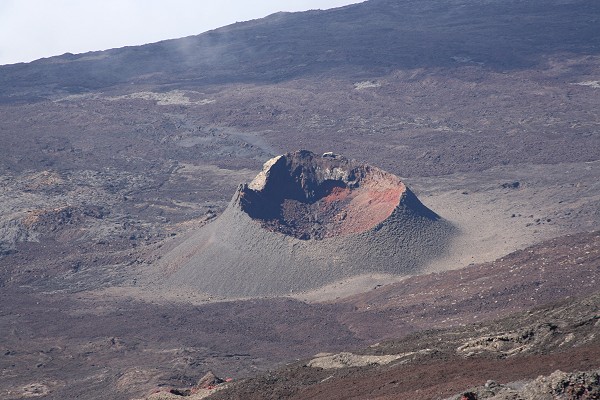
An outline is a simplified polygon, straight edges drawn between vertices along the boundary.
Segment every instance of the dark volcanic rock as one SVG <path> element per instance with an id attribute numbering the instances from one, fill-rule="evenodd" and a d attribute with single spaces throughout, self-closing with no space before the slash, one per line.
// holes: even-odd
<path id="1" fill-rule="evenodd" d="M 470 392 L 475 400 L 493 399 L 496 400 L 512 400 L 516 399 L 523 400 L 554 399 L 579 399 L 583 400 L 600 398 L 600 370 L 596 370 L 584 372 L 575 371 L 577 372 L 568 373 L 558 370 L 547 376 L 541 376 L 525 384 L 519 382 L 503 385 L 490 380 L 483 386 L 475 388 L 474 392 Z M 448 400 L 461 400 L 465 397 L 456 396 Z"/>
<path id="2" fill-rule="evenodd" d="M 266 163 L 263 171 L 250 183 L 239 187 L 226 211 L 213 223 L 203 228 L 165 256 L 160 268 L 169 274 L 164 278 L 168 285 L 192 287 L 196 290 L 219 296 L 232 297 L 277 295 L 313 289 L 338 280 L 367 273 L 407 274 L 416 272 L 432 259 L 444 253 L 453 229 L 449 224 L 423 205 L 409 189 L 395 176 L 379 169 L 328 153 L 318 156 L 307 151 L 300 151 L 273 158 Z"/>

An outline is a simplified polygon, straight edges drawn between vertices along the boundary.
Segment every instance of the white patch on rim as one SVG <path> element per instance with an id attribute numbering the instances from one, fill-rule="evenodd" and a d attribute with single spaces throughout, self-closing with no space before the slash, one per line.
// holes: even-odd
<path id="1" fill-rule="evenodd" d="M 370 81 L 355 82 L 354 85 L 355 90 L 360 90 L 370 88 L 377 88 L 382 86 L 381 82 L 374 80 L 368 80 Z"/>
<path id="2" fill-rule="evenodd" d="M 586 86 L 596 89 L 600 89 L 600 80 L 595 80 L 593 81 L 585 81 L 581 82 L 573 83 L 573 85 Z"/>

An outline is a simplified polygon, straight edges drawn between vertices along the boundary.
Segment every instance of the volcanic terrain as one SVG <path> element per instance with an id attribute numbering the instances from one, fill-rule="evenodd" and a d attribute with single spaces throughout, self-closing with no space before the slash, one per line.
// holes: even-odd
<path id="1" fill-rule="evenodd" d="M 372 166 L 364 165 L 330 153 L 319 156 L 307 151 L 298 151 L 276 157 L 266 162 L 263 169 L 252 182 L 239 187 L 226 210 L 213 222 L 202 228 L 164 256 L 159 265 L 160 284 L 223 297 L 274 296 L 313 289 L 353 276 L 374 273 L 401 275 L 418 272 L 427 266 L 428 261 L 445 253 L 453 230 L 452 226 L 422 204 L 410 190 L 395 176 Z"/>
<path id="2" fill-rule="evenodd" d="M 600 29 L 600 2 L 593 0 L 373 0 L 333 10 L 277 14 L 177 40 L 83 54 L 68 54 L 0 68 L 0 399 L 130 399 L 188 394 L 208 372 L 234 380 L 214 396 L 234 398 L 451 398 L 469 392 L 488 397 L 495 391 L 518 397 L 526 393 L 561 394 L 547 386 L 558 382 L 571 393 L 592 394 L 598 364 L 598 306 L 600 199 Z M 286 151 L 309 148 L 318 154 Z"/>
<path id="3" fill-rule="evenodd" d="M 600 356 L 600 342 L 598 335 L 600 297 L 595 295 L 587 298 L 562 302 L 547 308 L 536 308 L 530 311 L 494 321 L 460 328 L 430 331 L 408 336 L 401 340 L 383 341 L 352 353 L 321 353 L 258 377 L 240 382 L 214 394 L 210 399 L 389 399 L 406 400 L 418 398 L 460 400 L 461 396 L 451 395 L 474 384 L 485 386 L 471 391 L 479 392 L 479 396 L 466 399 L 527 400 L 556 399 L 597 399 L 600 394 L 600 378 L 597 367 Z M 559 370 L 594 370 L 587 374 L 563 374 Z M 501 388 L 495 381 L 505 383 L 503 394 Z M 541 376 L 553 374 L 549 379 Z M 522 394 L 517 391 L 525 386 Z"/>

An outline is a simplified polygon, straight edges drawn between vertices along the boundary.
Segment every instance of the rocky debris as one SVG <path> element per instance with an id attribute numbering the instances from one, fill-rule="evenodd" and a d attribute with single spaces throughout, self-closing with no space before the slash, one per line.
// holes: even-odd
<path id="1" fill-rule="evenodd" d="M 402 357 L 402 355 L 386 355 L 382 356 L 366 355 L 358 355 L 346 352 L 335 354 L 329 354 L 318 356 L 308 362 L 307 366 L 315 368 L 332 369 L 336 369 L 348 367 L 361 367 L 371 365 L 386 365 Z"/>
<path id="2" fill-rule="evenodd" d="M 10 214 L 7 218 L 0 219 L 0 255 L 3 249 L 14 250 L 20 242 L 36 242 L 66 230 L 72 230 L 77 231 L 83 228 L 89 219 L 101 220 L 111 212 L 102 206 L 90 205 L 83 205 L 77 206 L 63 205 L 58 207 L 46 208 L 37 208 Z"/>
<path id="3" fill-rule="evenodd" d="M 513 385 L 500 385 L 490 382 L 485 386 L 463 391 L 449 399 L 537 400 L 542 399 L 598 399 L 598 362 L 600 355 L 600 344 L 598 336 L 600 292 L 588 297 L 569 300 L 485 323 L 456 327 L 452 329 L 423 331 L 400 339 L 383 341 L 362 350 L 332 355 L 321 354 L 308 361 L 300 361 L 263 375 L 241 381 L 214 395 L 215 399 L 273 399 L 277 398 L 304 399 L 389 398 L 399 399 L 430 398 L 443 398 L 471 385 L 481 384 L 491 377 L 501 382 L 520 381 Z M 529 331 L 536 337 L 536 327 L 553 326 L 552 333 L 511 356 L 497 351 L 475 353 L 465 356 L 456 351 L 457 347 L 481 337 L 484 331 L 488 337 L 511 337 L 506 332 Z M 567 371 L 595 369 L 588 374 L 553 372 L 557 369 Z M 261 395 L 254 395 L 259 389 Z"/>
<path id="4" fill-rule="evenodd" d="M 152 394 L 145 399 L 148 400 L 170 400 L 179 399 L 183 397 L 190 400 L 195 400 L 204 399 L 214 392 L 224 388 L 224 383 L 231 381 L 231 379 L 222 379 L 218 377 L 211 371 L 208 371 L 198 382 L 194 387 L 188 388 L 175 388 L 158 390 L 157 392 Z"/>
<path id="5" fill-rule="evenodd" d="M 227 298 L 282 295 L 313 289 L 345 278 L 368 273 L 383 273 L 403 275 L 419 272 L 430 261 L 445 254 L 455 228 L 421 203 L 413 193 L 395 176 L 379 169 L 330 153 L 318 156 L 308 151 L 301 150 L 273 158 L 265 163 L 263 170 L 251 183 L 239 186 L 228 207 L 216 220 L 194 233 L 185 241 L 165 255 L 157 266 L 158 284 L 198 291 Z"/>
<path id="6" fill-rule="evenodd" d="M 209 371 L 199 380 L 196 386 L 198 388 L 207 389 L 211 389 L 225 382 L 225 380 L 218 377 L 211 371 Z"/>
<path id="7" fill-rule="evenodd" d="M 198 400 L 203 399 L 209 396 L 213 392 L 208 390 L 201 390 L 194 392 L 187 390 L 182 390 L 172 389 L 168 391 L 159 391 L 150 395 L 144 399 L 138 399 L 141 400 L 179 400 L 183 399 L 188 400 Z"/>
<path id="8" fill-rule="evenodd" d="M 561 371 L 557 371 L 546 377 L 539 377 L 523 388 L 523 398 L 527 400 L 532 399 L 540 399 L 544 397 L 550 398 L 579 399 L 600 399 L 600 370 L 594 370 L 596 371 L 567 373 Z"/>
<path id="9" fill-rule="evenodd" d="M 44 209 L 32 210 L 23 218 L 22 223 L 27 227 L 41 232 L 54 231 L 58 230 L 65 226 L 81 224 L 86 217 L 101 219 L 111 212 L 106 210 L 101 206 L 91 206 L 85 205 L 78 208 L 71 206 L 65 206 L 52 209 Z"/>
<path id="10" fill-rule="evenodd" d="M 550 400 L 554 399 L 571 400 L 583 400 L 600 399 L 600 370 L 595 370 L 584 372 L 573 372 L 569 373 L 558 370 L 547 376 L 541 376 L 526 383 L 521 382 L 517 382 L 506 384 L 499 384 L 490 380 L 483 386 L 477 387 L 466 392 L 461 395 L 455 396 L 446 400 L 461 400 L 465 399 L 474 400 L 484 400 L 488 399 L 501 400 Z"/>
<path id="11" fill-rule="evenodd" d="M 361 367 L 377 365 L 386 365 L 401 359 L 405 362 L 411 357 L 417 355 L 423 355 L 431 352 L 431 349 L 423 349 L 418 351 L 389 355 L 367 355 L 355 354 L 348 352 L 343 352 L 335 354 L 324 353 L 317 355 L 306 364 L 308 367 L 327 369 L 336 369 L 352 367 Z"/>
<path id="12" fill-rule="evenodd" d="M 509 332 L 475 338 L 468 341 L 457 348 L 457 353 L 467 356 L 482 353 L 493 353 L 511 356 L 528 350 L 533 348 L 541 342 L 552 338 L 554 331 L 559 327 L 551 323 L 546 323 L 538 326 L 529 327 L 513 332 Z"/>

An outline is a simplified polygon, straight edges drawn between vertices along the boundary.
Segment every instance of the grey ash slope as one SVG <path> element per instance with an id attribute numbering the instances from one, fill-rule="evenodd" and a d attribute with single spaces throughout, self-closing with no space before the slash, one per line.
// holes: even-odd
<path id="1" fill-rule="evenodd" d="M 454 228 L 426 207 L 395 176 L 373 167 L 362 165 L 339 156 L 325 154 L 321 157 L 305 150 L 273 158 L 265 164 L 265 168 L 250 185 L 241 185 L 223 214 L 214 222 L 202 228 L 164 256 L 158 267 L 162 273 L 161 284 L 226 297 L 272 296 L 313 289 L 349 277 L 371 273 L 406 274 L 417 272 L 431 260 L 446 253 Z"/>

